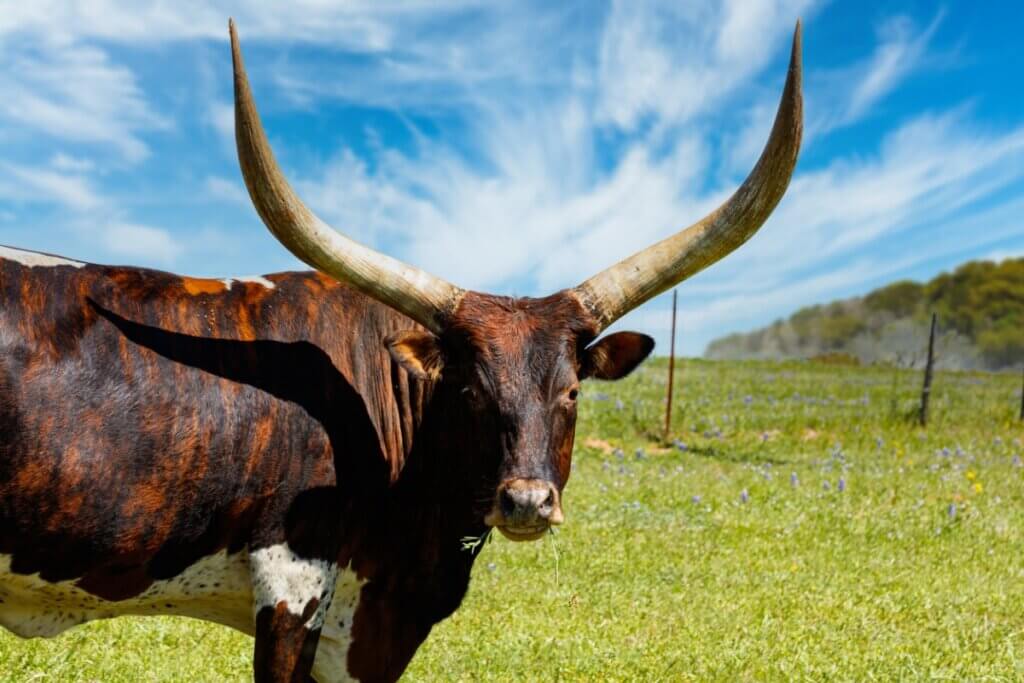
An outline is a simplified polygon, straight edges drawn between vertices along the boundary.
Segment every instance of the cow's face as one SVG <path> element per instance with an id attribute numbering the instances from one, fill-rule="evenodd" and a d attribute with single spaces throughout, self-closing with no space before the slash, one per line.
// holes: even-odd
<path id="1" fill-rule="evenodd" d="M 473 440 L 489 452 L 475 461 L 474 466 L 488 469 L 477 480 L 496 483 L 484 521 L 512 540 L 534 540 L 563 520 L 560 494 L 569 477 L 580 382 L 588 378 L 612 380 L 627 375 L 650 353 L 655 342 L 648 336 L 631 332 L 614 333 L 593 344 L 594 326 L 575 298 L 563 292 L 543 299 L 514 299 L 471 293 L 465 294 L 447 331 L 439 337 L 425 331 L 406 332 L 388 341 L 392 356 L 416 377 L 438 379 L 454 389 L 461 408 L 468 413 Z"/>

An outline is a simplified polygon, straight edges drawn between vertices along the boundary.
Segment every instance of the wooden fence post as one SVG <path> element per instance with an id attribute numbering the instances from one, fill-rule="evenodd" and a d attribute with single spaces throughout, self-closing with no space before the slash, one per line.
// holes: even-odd
<path id="1" fill-rule="evenodd" d="M 673 289 L 670 347 L 666 411 L 664 431 L 664 438 L 666 442 L 669 438 L 671 421 L 673 394 L 674 374 L 675 337 L 676 329 L 677 301 L 677 290 Z"/>
<path id="2" fill-rule="evenodd" d="M 928 417 L 928 412 L 929 400 L 933 375 L 934 355 L 934 348 L 937 320 L 937 316 L 933 312 L 931 320 L 927 358 L 925 368 L 921 400 L 919 421 L 922 426 L 926 426 Z"/>

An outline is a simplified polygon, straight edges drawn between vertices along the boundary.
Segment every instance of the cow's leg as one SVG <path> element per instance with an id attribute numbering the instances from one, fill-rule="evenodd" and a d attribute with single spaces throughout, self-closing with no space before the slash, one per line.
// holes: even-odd
<path id="1" fill-rule="evenodd" d="M 304 683 L 309 680 L 324 617 L 332 599 L 337 577 L 337 565 L 329 560 L 303 558 L 291 550 L 286 542 L 250 552 L 250 565 L 253 587 L 255 618 L 254 679 L 258 683 Z"/>

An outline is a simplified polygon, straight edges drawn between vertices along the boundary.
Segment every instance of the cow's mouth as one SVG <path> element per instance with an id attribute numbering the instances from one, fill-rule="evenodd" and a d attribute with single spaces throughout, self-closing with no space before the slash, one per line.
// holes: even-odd
<path id="1" fill-rule="evenodd" d="M 497 527 L 499 530 L 507 539 L 518 542 L 538 540 L 549 531 L 550 526 L 546 525 L 527 527 L 514 527 L 501 525 Z"/>

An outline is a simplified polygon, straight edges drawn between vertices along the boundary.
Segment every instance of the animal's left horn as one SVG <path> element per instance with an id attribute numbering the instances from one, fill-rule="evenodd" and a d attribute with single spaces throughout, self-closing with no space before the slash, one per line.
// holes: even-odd
<path id="1" fill-rule="evenodd" d="M 754 169 L 740 187 L 726 202 L 695 224 L 616 264 L 584 282 L 573 290 L 593 315 L 602 330 L 629 311 L 729 254 L 755 233 L 766 220 L 782 197 L 789 183 L 797 160 L 802 133 L 801 48 L 802 31 L 799 20 L 795 28 L 787 79 L 770 137 Z"/>
<path id="2" fill-rule="evenodd" d="M 296 256 L 310 266 L 352 285 L 364 293 L 396 309 L 436 333 L 440 333 L 464 290 L 426 272 L 368 248 L 342 235 L 320 220 L 298 197 L 279 168 L 266 138 L 251 93 L 233 21 L 229 25 L 234 72 L 235 130 L 238 155 L 242 173 L 250 196 L 261 218 L 272 234 Z"/>

